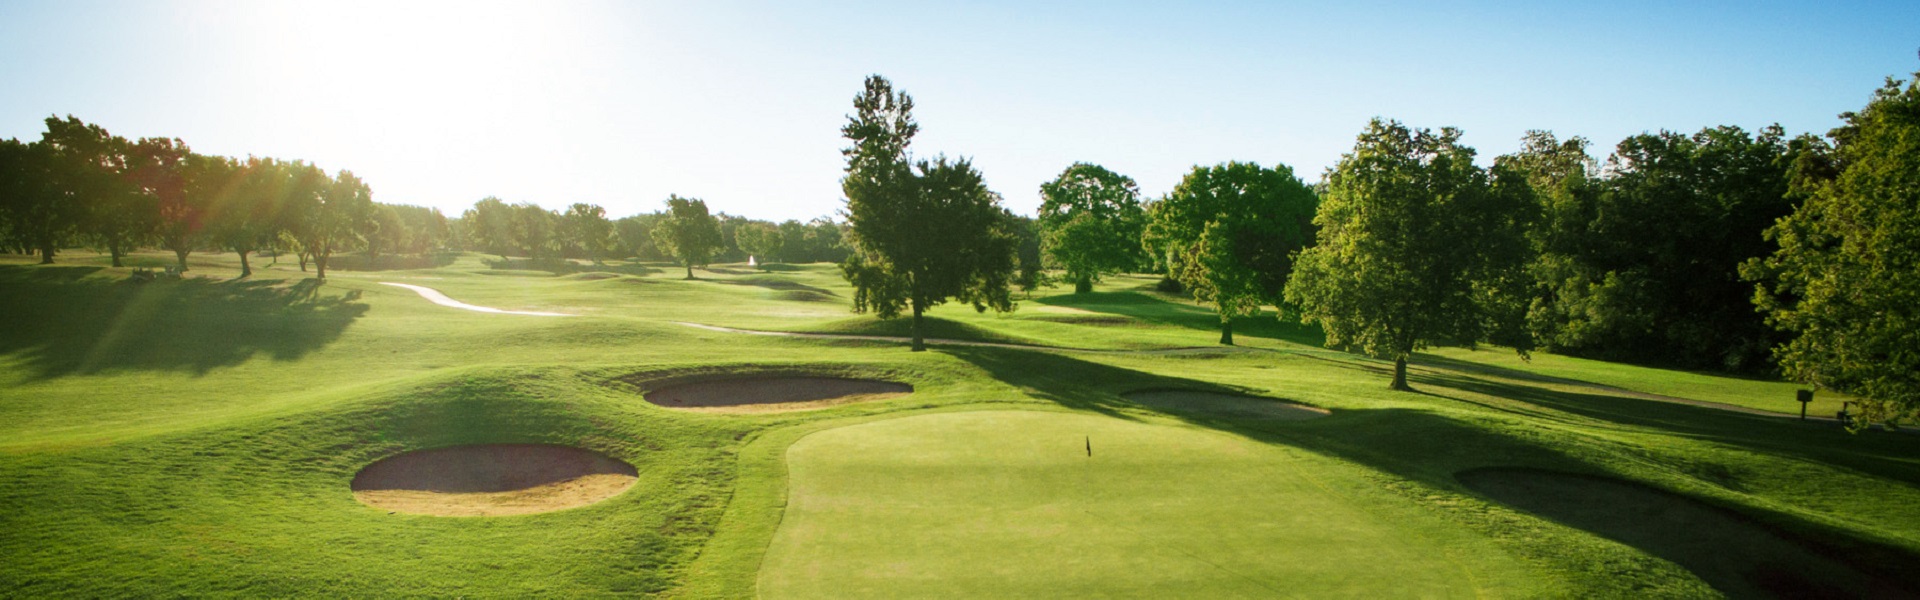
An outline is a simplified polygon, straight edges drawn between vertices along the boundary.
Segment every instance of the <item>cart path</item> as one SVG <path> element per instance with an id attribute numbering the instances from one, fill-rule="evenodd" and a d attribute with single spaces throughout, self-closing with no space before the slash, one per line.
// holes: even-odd
<path id="1" fill-rule="evenodd" d="M 391 282 L 378 282 L 383 285 L 398 287 L 411 290 L 427 300 L 439 305 L 466 310 L 486 313 L 537 316 L 565 317 L 574 315 L 562 313 L 531 311 L 516 311 L 473 305 L 454 300 L 435 289 L 422 286 Z"/>

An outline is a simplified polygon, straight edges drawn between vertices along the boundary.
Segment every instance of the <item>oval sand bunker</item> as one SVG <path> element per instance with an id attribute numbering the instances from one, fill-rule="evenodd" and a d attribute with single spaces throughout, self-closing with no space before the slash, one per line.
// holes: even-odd
<path id="1" fill-rule="evenodd" d="M 817 409 L 841 404 L 898 397 L 913 392 L 912 385 L 887 381 L 828 377 L 784 376 L 700 380 L 669 384 L 642 394 L 647 401 L 663 407 L 716 412 L 764 412 Z"/>
<path id="2" fill-rule="evenodd" d="M 562 446 L 531 444 L 496 444 L 460 446 L 410 452 L 382 459 L 362 469 L 350 484 L 356 499 L 368 505 L 393 511 L 442 516 L 496 516 L 545 512 L 591 504 L 618 494 L 634 484 L 637 472 L 633 465 L 592 451 Z"/>
<path id="3" fill-rule="evenodd" d="M 1219 417 L 1276 420 L 1302 420 L 1324 417 L 1330 414 L 1329 410 L 1268 398 L 1188 390 L 1145 390 L 1122 394 L 1124 398 L 1149 407 Z"/>

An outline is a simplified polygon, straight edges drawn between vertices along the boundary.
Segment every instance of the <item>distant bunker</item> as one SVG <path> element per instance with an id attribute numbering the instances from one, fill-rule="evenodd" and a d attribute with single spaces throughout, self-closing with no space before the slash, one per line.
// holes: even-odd
<path id="1" fill-rule="evenodd" d="M 708 412 L 773 412 L 820 409 L 848 403 L 896 398 L 911 393 L 914 387 L 904 383 L 879 380 L 816 376 L 746 376 L 703 378 L 664 382 L 643 392 L 643 398 L 653 404 L 669 408 Z"/>
<path id="2" fill-rule="evenodd" d="M 1269 398 L 1214 392 L 1187 390 L 1142 390 L 1122 394 L 1123 398 L 1150 408 L 1220 418 L 1279 420 L 1304 420 L 1330 416 L 1330 410 Z"/>
<path id="3" fill-rule="evenodd" d="M 565 446 L 534 444 L 493 444 L 458 446 L 408 452 L 379 460 L 362 469 L 350 484 L 357 501 L 390 511 L 439 516 L 499 516 L 546 512 L 592 504 L 617 495 L 634 485 L 638 471 L 628 463 L 596 452 Z"/>
<path id="4" fill-rule="evenodd" d="M 1454 478 L 1471 490 L 1494 501 L 1561 524 L 1617 541 L 1680 565 L 1717 590 L 1732 598 L 1858 598 L 1915 597 L 1920 587 L 1910 576 L 1859 570 L 1843 546 L 1811 545 L 1737 512 L 1635 482 L 1595 476 L 1521 468 L 1492 467 L 1458 472 Z"/>

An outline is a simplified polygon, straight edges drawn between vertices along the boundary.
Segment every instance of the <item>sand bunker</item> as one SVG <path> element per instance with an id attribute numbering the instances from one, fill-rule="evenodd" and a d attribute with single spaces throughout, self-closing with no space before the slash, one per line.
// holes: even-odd
<path id="1" fill-rule="evenodd" d="M 383 459 L 363 468 L 350 485 L 356 498 L 363 503 L 391 511 L 442 516 L 496 516 L 545 512 L 592 504 L 619 494 L 634 484 L 637 472 L 632 465 L 598 453 L 571 447 L 531 444 L 499 444 L 459 446 L 410 452 Z"/>
<path id="2" fill-rule="evenodd" d="M 1154 408 L 1219 417 L 1276 420 L 1302 420 L 1324 417 L 1330 414 L 1329 410 L 1268 398 L 1186 390 L 1145 390 L 1122 394 L 1125 399 Z"/>
<path id="3" fill-rule="evenodd" d="M 1859 571 L 1833 548 L 1818 549 L 1735 512 L 1673 493 L 1629 481 L 1521 468 L 1486 468 L 1459 472 L 1454 477 L 1468 488 L 1495 501 L 1544 518 L 1614 540 L 1676 563 L 1718 590 L 1733 598 L 1913 597 L 1919 587 L 1911 580 Z"/>
<path id="4" fill-rule="evenodd" d="M 902 383 L 874 380 L 808 376 L 773 376 L 762 377 L 692 380 L 668 383 L 645 392 L 642 396 L 649 402 L 664 407 L 712 412 L 765 412 L 818 409 L 848 403 L 898 397 L 913 392 L 912 386 Z"/>

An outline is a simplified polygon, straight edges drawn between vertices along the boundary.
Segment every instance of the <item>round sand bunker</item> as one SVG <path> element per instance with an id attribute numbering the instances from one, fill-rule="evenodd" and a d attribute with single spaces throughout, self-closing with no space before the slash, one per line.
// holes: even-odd
<path id="1" fill-rule="evenodd" d="M 765 412 L 819 409 L 841 404 L 898 397 L 913 392 L 912 385 L 888 381 L 827 377 L 799 376 L 740 378 L 694 380 L 667 384 L 644 393 L 643 397 L 649 402 L 663 407 L 714 412 Z"/>
<path id="2" fill-rule="evenodd" d="M 459 446 L 410 452 L 382 459 L 362 469 L 350 484 L 357 501 L 390 511 L 443 516 L 496 516 L 545 512 L 591 504 L 615 496 L 635 484 L 637 469 L 618 459 L 587 450 L 562 446 L 531 444 L 498 444 Z"/>
<path id="3" fill-rule="evenodd" d="M 1303 420 L 1329 416 L 1330 410 L 1267 398 L 1188 390 L 1146 390 L 1122 394 L 1126 399 L 1152 408 L 1217 417 L 1274 420 Z"/>

